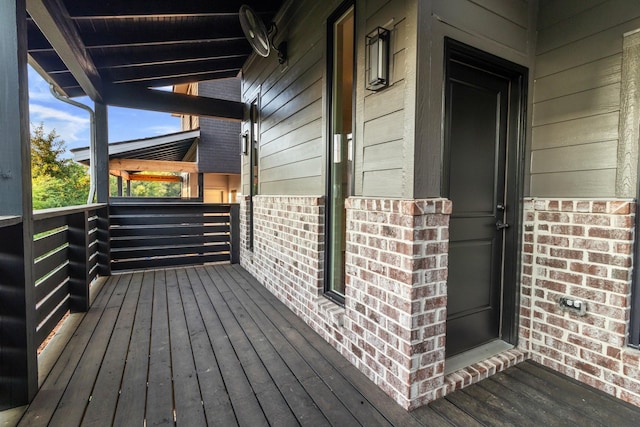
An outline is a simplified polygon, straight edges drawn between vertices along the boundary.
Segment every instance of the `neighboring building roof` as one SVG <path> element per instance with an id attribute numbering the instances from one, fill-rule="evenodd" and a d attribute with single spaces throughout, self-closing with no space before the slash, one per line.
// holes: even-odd
<path id="1" fill-rule="evenodd" d="M 153 137 L 109 143 L 109 159 L 134 159 L 153 160 L 176 161 L 195 160 L 187 158 L 194 150 L 200 137 L 200 129 L 195 130 L 180 132 Z M 73 153 L 75 162 L 88 164 L 90 155 L 90 147 L 82 147 L 69 150 Z"/>

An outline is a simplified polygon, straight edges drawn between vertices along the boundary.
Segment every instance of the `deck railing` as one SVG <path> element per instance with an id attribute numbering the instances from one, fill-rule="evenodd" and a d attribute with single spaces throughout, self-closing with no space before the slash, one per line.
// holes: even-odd
<path id="1" fill-rule="evenodd" d="M 157 199 L 147 200 L 139 198 L 118 198 L 111 201 L 109 206 L 111 259 L 111 269 L 115 271 L 190 265 L 224 261 L 238 263 L 238 233 L 239 207 L 235 204 L 215 204 L 167 199 L 161 201 Z"/>
<path id="2" fill-rule="evenodd" d="M 33 274 L 35 289 L 36 313 L 36 342 L 39 346 L 58 323 L 67 311 L 78 312 L 86 311 L 89 307 L 89 295 L 90 287 L 98 275 L 101 265 L 108 258 L 104 257 L 106 229 L 101 223 L 106 217 L 106 204 L 95 204 L 73 207 L 42 210 L 34 212 L 34 265 Z"/>
<path id="3" fill-rule="evenodd" d="M 239 204 L 205 204 L 201 202 L 158 200 L 115 199 L 109 204 L 96 204 L 34 211 L 32 223 L 25 223 L 20 216 L 0 216 L 0 362 L 0 410 L 22 405 L 32 398 L 38 385 L 38 371 L 40 367 L 36 357 L 36 350 L 53 330 L 67 312 L 83 312 L 89 310 L 92 285 L 98 276 L 109 276 L 112 270 L 126 270 L 201 264 L 219 261 L 239 263 Z M 33 246 L 25 247 L 24 236 L 34 234 Z M 25 263 L 33 254 L 33 261 L 30 271 Z"/>

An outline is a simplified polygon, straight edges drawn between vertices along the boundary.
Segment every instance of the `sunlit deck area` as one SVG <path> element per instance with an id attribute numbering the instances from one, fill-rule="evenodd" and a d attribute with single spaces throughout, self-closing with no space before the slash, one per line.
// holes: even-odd
<path id="1" fill-rule="evenodd" d="M 195 426 L 215 425 L 274 426 L 305 425 L 365 426 L 388 425 L 402 426 L 555 425 L 594 425 L 637 426 L 640 422 L 640 410 L 556 374 L 531 362 L 526 362 L 411 413 L 405 411 L 389 398 L 238 265 L 211 265 L 119 274 L 108 278 L 88 313 L 72 315 L 62 333 L 49 344 L 51 348 L 66 347 L 54 361 L 44 353 L 39 362 L 51 366 L 41 388 L 30 406 L 0 414 L 4 425 L 39 426 L 111 425 L 120 426 L 164 425 Z"/>

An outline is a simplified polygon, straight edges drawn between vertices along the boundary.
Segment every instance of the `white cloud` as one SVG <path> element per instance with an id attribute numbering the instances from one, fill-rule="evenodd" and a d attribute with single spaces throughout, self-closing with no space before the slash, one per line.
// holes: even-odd
<path id="1" fill-rule="evenodd" d="M 33 127 L 43 123 L 46 133 L 54 128 L 59 137 L 71 146 L 78 146 L 73 142 L 78 142 L 81 144 L 89 144 L 89 125 L 90 121 L 87 113 L 80 109 L 77 115 L 61 110 L 37 104 L 30 104 L 30 121 Z"/>

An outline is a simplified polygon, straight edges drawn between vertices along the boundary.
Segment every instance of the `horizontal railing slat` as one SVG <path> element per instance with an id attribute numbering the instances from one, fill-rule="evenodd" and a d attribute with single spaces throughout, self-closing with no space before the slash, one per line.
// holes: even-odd
<path id="1" fill-rule="evenodd" d="M 65 265 L 50 276 L 48 277 L 36 286 L 35 291 L 36 302 L 40 302 L 45 296 L 51 292 L 61 283 L 66 280 L 69 276 L 69 272 L 68 265 Z"/>
<path id="2" fill-rule="evenodd" d="M 179 216 L 157 215 L 130 215 L 122 216 L 110 216 L 110 222 L 112 226 L 121 226 L 164 225 L 178 225 L 201 224 L 218 224 L 229 223 L 230 219 L 229 215 L 214 215 L 194 217 L 195 216 Z"/>
<path id="3" fill-rule="evenodd" d="M 68 237 L 67 230 L 68 229 L 64 228 L 48 236 L 39 238 L 34 241 L 34 258 L 38 258 L 47 253 L 68 243 Z"/>
<path id="4" fill-rule="evenodd" d="M 177 245 L 204 244 L 212 242 L 219 242 L 228 241 L 228 236 L 224 235 L 206 235 L 204 236 L 178 236 L 156 237 L 147 238 L 135 237 L 127 239 L 112 239 L 111 241 L 112 255 L 115 249 L 131 247 L 147 247 Z"/>
<path id="5" fill-rule="evenodd" d="M 54 252 L 42 259 L 35 263 L 34 268 L 34 278 L 36 281 L 40 279 L 44 276 L 63 264 L 68 262 L 68 247 L 64 247 L 59 249 L 58 251 Z"/>
<path id="6" fill-rule="evenodd" d="M 36 342 L 38 346 L 42 343 L 53 330 L 60 321 L 64 316 L 67 311 L 69 311 L 69 301 L 68 297 L 64 304 L 63 304 L 54 311 L 49 319 L 37 329 L 36 334 Z"/>
<path id="7" fill-rule="evenodd" d="M 158 257 L 182 255 L 186 256 L 190 255 L 207 254 L 226 252 L 230 251 L 230 245 L 226 242 L 224 243 L 205 245 L 181 245 L 161 247 L 128 249 L 113 251 L 117 256 L 118 259 L 144 258 L 151 257 Z"/>
<path id="8" fill-rule="evenodd" d="M 162 268 L 171 266 L 195 265 L 213 262 L 222 262 L 230 260 L 230 255 L 228 254 L 219 254 L 185 257 L 180 257 L 158 258 L 147 260 L 118 260 L 113 262 L 112 268 L 119 271 L 124 270 L 139 270 L 153 268 Z"/>
<path id="9" fill-rule="evenodd" d="M 201 215 L 209 213 L 228 213 L 230 210 L 230 205 L 207 204 L 198 204 L 194 203 L 182 204 L 156 204 L 143 203 L 137 204 L 110 205 L 110 216 L 131 215 L 137 215 L 148 216 L 157 214 L 168 215 Z"/>
<path id="10" fill-rule="evenodd" d="M 34 221 L 34 235 L 42 233 L 53 230 L 57 228 L 66 227 L 67 225 L 67 214 L 62 216 L 54 217 L 50 217 L 43 219 Z"/>
<path id="11" fill-rule="evenodd" d="M 68 282 L 63 284 L 59 284 L 59 287 L 51 294 L 47 298 L 41 302 L 41 305 L 37 307 L 36 312 L 37 323 L 39 324 L 48 317 L 51 312 L 62 302 L 69 293 Z"/>
<path id="12" fill-rule="evenodd" d="M 175 225 L 173 226 L 167 225 L 163 227 L 153 226 L 155 227 L 113 227 L 111 230 L 111 236 L 115 238 L 131 236 L 169 236 L 192 235 L 197 235 L 219 233 L 229 233 L 230 229 L 229 225 L 216 225 L 212 226 L 192 225 Z"/>

